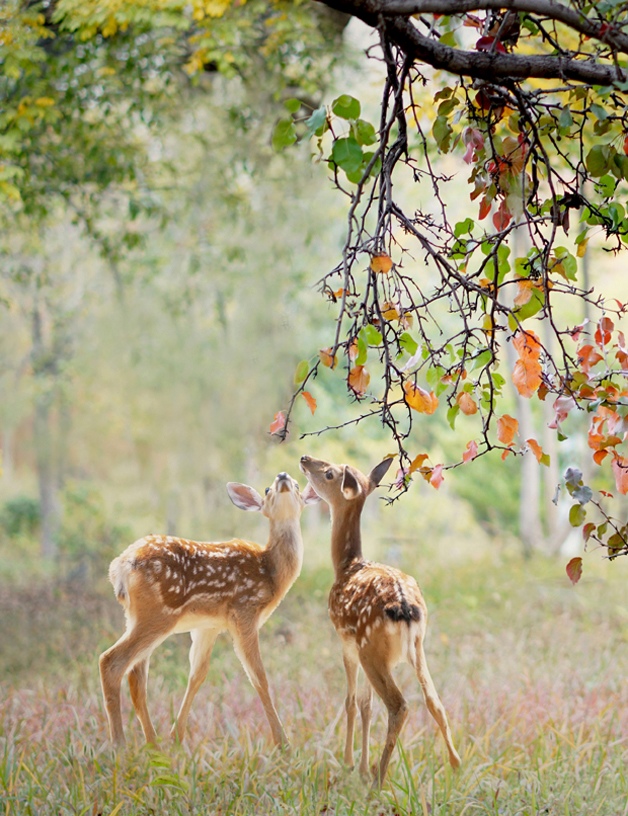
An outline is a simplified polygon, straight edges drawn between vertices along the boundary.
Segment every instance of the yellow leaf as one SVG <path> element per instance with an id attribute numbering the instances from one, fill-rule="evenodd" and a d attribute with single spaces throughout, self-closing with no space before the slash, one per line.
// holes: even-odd
<path id="1" fill-rule="evenodd" d="M 375 273 L 379 273 L 388 274 L 392 268 L 393 263 L 391 258 L 387 254 L 381 253 L 372 256 L 370 263 L 371 270 Z"/>
<path id="2" fill-rule="evenodd" d="M 406 402 L 410 408 L 420 413 L 424 413 L 430 415 L 434 413 L 438 405 L 438 399 L 433 392 L 428 392 L 419 386 L 407 381 L 403 384 Z"/>
<path id="3" fill-rule="evenodd" d="M 388 321 L 395 320 L 399 319 L 399 313 L 394 304 L 389 302 L 382 303 L 381 309 L 382 317 Z"/>
<path id="4" fill-rule="evenodd" d="M 408 472 L 411 474 L 419 469 L 428 458 L 428 454 L 418 454 L 413 460 L 410 465 Z"/>
<path id="5" fill-rule="evenodd" d="M 578 258 L 584 257 L 586 253 L 589 240 L 590 239 L 586 238 L 577 246 L 576 254 Z"/>
<path id="6" fill-rule="evenodd" d="M 353 367 L 349 373 L 348 382 L 349 385 L 356 395 L 361 396 L 365 393 L 370 381 L 370 375 L 365 366 L 361 365 Z"/>
<path id="7" fill-rule="evenodd" d="M 319 357 L 323 365 L 330 368 L 335 368 L 337 361 L 337 356 L 331 354 L 331 348 L 326 348 L 319 351 Z"/>

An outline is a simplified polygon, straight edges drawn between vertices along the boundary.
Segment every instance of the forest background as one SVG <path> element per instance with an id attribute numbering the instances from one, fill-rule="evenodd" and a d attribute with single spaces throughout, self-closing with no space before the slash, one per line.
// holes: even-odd
<path id="1" fill-rule="evenodd" d="M 443 752 L 410 676 L 401 677 L 413 709 L 386 791 L 366 804 L 361 784 L 338 763 L 342 726 L 343 676 L 339 651 L 326 618 L 326 592 L 331 582 L 327 516 L 308 509 L 303 518 L 306 553 L 302 578 L 263 631 L 262 647 L 273 689 L 295 749 L 285 757 L 271 750 L 262 711 L 226 641 L 219 646 L 208 680 L 194 706 L 188 747 L 145 750 L 129 710 L 130 751 L 116 758 L 108 745 L 97 677 L 97 656 L 122 632 L 122 615 L 106 579 L 108 562 L 128 543 L 151 531 L 202 539 L 266 536 L 260 520 L 239 514 L 229 503 L 223 485 L 235 479 L 262 489 L 282 469 L 299 479 L 297 460 L 303 452 L 367 469 L 395 449 L 377 424 L 316 433 L 349 420 L 355 411 L 344 381 L 324 372 L 317 380 L 315 415 L 304 400 L 297 402 L 289 437 L 282 443 L 268 431 L 273 417 L 294 391 L 297 366 L 327 345 L 335 304 L 315 291 L 317 282 L 336 262 L 345 238 L 346 206 L 307 141 L 289 150 L 277 150 L 277 126 L 296 92 L 314 109 L 350 93 L 375 117 L 383 68 L 362 59 L 372 40 L 365 26 L 302 2 L 290 7 L 250 2 L 229 16 L 223 3 L 195 14 L 205 39 L 202 59 L 175 10 L 141 10 L 126 26 L 88 18 L 66 3 L 71 31 L 54 18 L 54 5 L 9 4 L 2 20 L 2 197 L 0 361 L 2 472 L 0 479 L 0 798 L 6 813 L 260 812 L 277 812 L 560 813 L 626 813 L 625 645 L 628 629 L 621 558 L 612 565 L 593 550 L 587 555 L 585 579 L 573 590 L 563 568 L 569 556 L 582 553 L 582 537 L 567 520 L 571 502 L 554 492 L 564 468 L 586 462 L 586 426 L 561 446 L 547 437 L 552 467 L 542 468 L 534 457 L 484 457 L 450 473 L 438 491 L 427 480 L 390 506 L 372 497 L 365 515 L 366 553 L 414 573 L 425 591 L 432 617 L 428 657 L 462 749 L 464 768 L 456 777 L 443 765 Z M 164 735 L 188 673 L 185 636 L 164 644 L 154 659 L 149 700 Z M 412 443 L 438 461 L 452 459 L 468 440 L 467 427 L 427 415 L 412 428 Z M 621 263 L 598 242 L 581 260 L 593 284 L 621 299 L 627 294 Z M 442 172 L 463 174 L 462 162 L 433 148 Z M 549 416 L 532 407 L 528 420 L 541 438 Z M 373 738 L 384 736 L 380 717 Z"/>

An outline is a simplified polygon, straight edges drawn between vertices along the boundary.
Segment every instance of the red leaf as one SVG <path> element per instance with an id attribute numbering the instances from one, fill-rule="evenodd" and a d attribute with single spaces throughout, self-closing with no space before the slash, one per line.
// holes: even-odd
<path id="1" fill-rule="evenodd" d="M 491 36 L 483 36 L 478 39 L 475 45 L 477 51 L 489 51 L 494 50 L 500 53 L 506 53 L 506 50 L 501 42 L 497 41 L 495 37 Z"/>
<path id="2" fill-rule="evenodd" d="M 315 398 L 311 394 L 311 393 L 307 391 L 303 391 L 302 394 L 311 411 L 312 414 L 314 414 L 316 410 L 317 406 L 317 402 Z"/>
<path id="3" fill-rule="evenodd" d="M 502 201 L 498 209 L 493 216 L 493 224 L 498 231 L 502 231 L 507 227 L 511 220 L 512 216 L 507 206 L 505 201 Z"/>
<path id="4" fill-rule="evenodd" d="M 271 434 L 276 434 L 284 437 L 287 432 L 286 429 L 286 417 L 283 411 L 279 411 L 275 414 L 274 419 L 269 428 Z"/>
<path id="5" fill-rule="evenodd" d="M 610 342 L 614 325 L 613 321 L 607 317 L 602 317 L 598 323 L 598 327 L 595 333 L 595 340 L 598 346 L 602 347 Z"/>
<path id="6" fill-rule="evenodd" d="M 443 465 L 439 464 L 434 467 L 429 480 L 431 485 L 437 489 L 438 489 L 444 480 L 444 477 L 442 473 L 443 469 Z"/>
<path id="7" fill-rule="evenodd" d="M 586 543 L 593 532 L 596 528 L 596 524 L 592 522 L 589 522 L 583 526 L 583 538 Z"/>
<path id="8" fill-rule="evenodd" d="M 490 202 L 485 195 L 480 202 L 479 211 L 479 220 L 483 220 L 489 213 L 491 209 L 491 200 Z"/>
<path id="9" fill-rule="evenodd" d="M 575 557 L 570 560 L 566 566 L 566 571 L 569 578 L 574 586 L 580 579 L 582 574 L 582 557 Z"/>
<path id="10" fill-rule="evenodd" d="M 478 454 L 478 446 L 475 441 L 471 440 L 467 444 L 465 451 L 462 456 L 463 462 L 467 463 L 473 460 Z"/>

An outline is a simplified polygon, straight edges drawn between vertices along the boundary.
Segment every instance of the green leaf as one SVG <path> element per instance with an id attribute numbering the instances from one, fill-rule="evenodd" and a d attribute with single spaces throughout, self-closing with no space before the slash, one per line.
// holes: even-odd
<path id="1" fill-rule="evenodd" d="M 327 118 L 327 112 L 325 106 L 321 106 L 313 112 L 309 118 L 305 122 L 307 129 L 306 134 L 306 138 L 310 138 L 315 135 L 322 136 L 328 127 Z"/>
<path id="2" fill-rule="evenodd" d="M 350 95 L 343 94 L 335 99 L 332 104 L 332 110 L 335 115 L 341 118 L 348 120 L 358 119 L 361 111 L 361 106 L 359 101 Z"/>
<path id="3" fill-rule="evenodd" d="M 403 332 L 399 338 L 399 343 L 402 349 L 408 352 L 412 357 L 418 349 L 418 344 L 409 332 Z"/>
<path id="4" fill-rule="evenodd" d="M 355 362 L 355 366 L 362 366 L 366 363 L 367 359 L 368 351 L 368 347 L 366 343 L 362 337 L 361 338 L 361 331 L 356 340 L 357 345 L 358 349 L 358 353 Z"/>
<path id="5" fill-rule="evenodd" d="M 294 379 L 295 384 L 299 384 L 305 380 L 309 372 L 310 366 L 308 360 L 302 360 L 298 365 L 295 372 Z"/>
<path id="6" fill-rule="evenodd" d="M 296 98 L 289 98 L 284 101 L 284 106 L 289 112 L 293 114 L 298 112 L 301 106 L 301 101 Z"/>
<path id="7" fill-rule="evenodd" d="M 559 127 L 562 128 L 567 129 L 571 127 L 573 123 L 573 119 L 569 107 L 564 107 L 561 112 L 558 119 Z"/>
<path id="8" fill-rule="evenodd" d="M 294 123 L 292 119 L 280 119 L 277 123 L 273 132 L 272 139 L 272 146 L 275 151 L 279 151 L 293 144 L 297 141 L 297 135 L 295 129 Z"/>
<path id="9" fill-rule="evenodd" d="M 360 169 L 363 159 L 363 155 L 361 147 L 353 137 L 344 137 L 336 140 L 333 145 L 331 157 L 333 162 L 347 173 L 353 173 Z"/>
<path id="10" fill-rule="evenodd" d="M 472 233 L 473 228 L 475 224 L 474 220 L 469 217 L 468 216 L 465 220 L 457 223 L 454 228 L 454 235 L 459 238 L 466 233 Z"/>
<path id="11" fill-rule="evenodd" d="M 382 343 L 383 337 L 380 331 L 372 324 L 368 324 L 361 329 L 360 335 L 364 337 L 366 343 L 371 346 L 378 346 Z"/>
<path id="12" fill-rule="evenodd" d="M 458 415 L 460 411 L 460 406 L 456 403 L 448 409 L 447 414 L 447 420 L 452 430 L 455 429 L 455 422 Z"/>
<path id="13" fill-rule="evenodd" d="M 352 132 L 357 142 L 361 145 L 369 145 L 373 144 L 378 140 L 374 126 L 369 122 L 359 118 L 352 127 Z"/>
<path id="14" fill-rule="evenodd" d="M 484 367 L 490 363 L 493 357 L 493 352 L 489 349 L 483 349 L 474 359 L 471 368 L 472 371 L 476 370 Z"/>
<path id="15" fill-rule="evenodd" d="M 609 169 L 610 161 L 610 153 L 608 145 L 594 145 L 586 156 L 585 162 L 588 172 L 595 178 L 599 178 Z"/>
<path id="16" fill-rule="evenodd" d="M 571 506 L 569 513 L 569 521 L 572 527 L 577 527 L 581 526 L 584 521 L 586 517 L 586 511 L 580 502 Z"/>
<path id="17" fill-rule="evenodd" d="M 453 132 L 448 120 L 442 116 L 437 116 L 432 127 L 432 133 L 440 151 L 446 153 L 449 151 L 451 143 L 451 136 Z"/>

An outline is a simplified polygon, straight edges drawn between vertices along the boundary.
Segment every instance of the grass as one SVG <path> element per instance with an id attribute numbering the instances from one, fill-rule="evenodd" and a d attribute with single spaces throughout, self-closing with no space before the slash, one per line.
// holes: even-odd
<path id="1" fill-rule="evenodd" d="M 419 575 L 431 614 L 427 650 L 433 677 L 448 711 L 463 766 L 456 774 L 448 767 L 443 743 L 424 707 L 418 685 L 407 666 L 397 673 L 412 710 L 383 792 L 371 798 L 357 774 L 341 766 L 344 679 L 337 641 L 327 618 L 325 597 L 331 578 L 326 570 L 304 574 L 262 632 L 262 649 L 278 708 L 293 745 L 288 753 L 273 750 L 262 709 L 226 639 L 219 640 L 208 679 L 194 703 L 187 742 L 177 747 L 164 738 L 156 750 L 145 747 L 125 689 L 126 731 L 130 747 L 116 755 L 108 743 L 97 675 L 97 657 L 122 631 L 122 613 L 107 589 L 89 591 L 71 586 L 0 587 L 0 816 L 159 814 L 381 814 L 533 816 L 628 816 L 628 690 L 624 681 L 628 666 L 628 611 L 623 563 L 597 563 L 588 558 L 583 582 L 571 589 L 560 561 L 483 559 Z M 188 637 L 170 638 L 152 660 L 149 699 L 158 733 L 166 735 L 185 686 Z M 371 741 L 373 758 L 379 756 L 386 722 L 380 704 L 376 709 Z"/>

